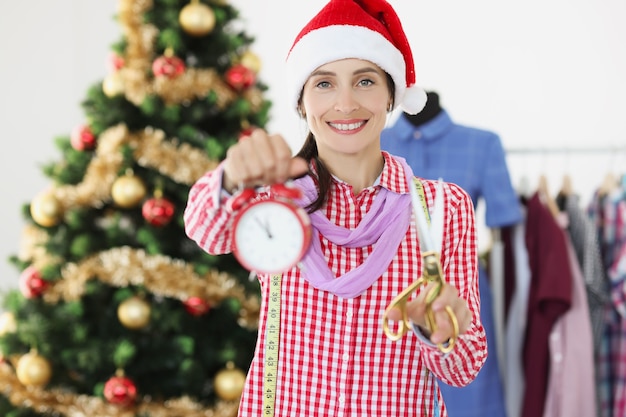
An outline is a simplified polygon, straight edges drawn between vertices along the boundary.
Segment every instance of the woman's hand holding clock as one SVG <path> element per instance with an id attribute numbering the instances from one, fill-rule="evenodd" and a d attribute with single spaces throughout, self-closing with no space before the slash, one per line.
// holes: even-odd
<path id="1" fill-rule="evenodd" d="M 228 149 L 224 163 L 223 187 L 229 192 L 233 192 L 240 188 L 283 183 L 289 179 L 298 177 L 308 172 L 308 163 L 300 157 L 293 157 L 290 147 L 281 135 L 270 135 L 262 129 L 255 129 L 250 135 L 243 138 L 237 143 Z"/>
<path id="2" fill-rule="evenodd" d="M 223 187 L 234 195 L 230 203 L 237 213 L 233 222 L 233 252 L 239 263 L 249 270 L 268 274 L 281 273 L 296 266 L 308 249 L 312 234 L 310 220 L 305 211 L 291 201 L 300 196 L 300 190 L 282 184 L 291 178 L 300 176 L 308 171 L 308 165 L 302 158 L 292 157 L 290 149 L 285 140 L 279 135 L 270 135 L 258 128 L 249 137 L 245 137 L 229 149 L 224 164 Z M 253 199 L 256 194 L 255 187 L 268 186 L 268 195 L 262 199 Z"/>

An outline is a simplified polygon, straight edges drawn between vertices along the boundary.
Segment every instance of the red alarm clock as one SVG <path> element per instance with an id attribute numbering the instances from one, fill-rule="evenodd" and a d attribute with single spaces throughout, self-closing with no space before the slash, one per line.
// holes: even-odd
<path id="1" fill-rule="evenodd" d="M 305 210 L 295 204 L 292 199 L 300 197 L 301 193 L 299 189 L 282 184 L 276 184 L 269 187 L 269 196 L 265 198 L 249 202 L 257 193 L 251 189 L 244 189 L 233 201 L 233 208 L 244 206 L 234 219 L 233 252 L 238 261 L 248 270 L 260 273 L 272 274 L 285 272 L 297 265 L 307 251 L 311 240 L 312 230 L 310 219 Z"/>

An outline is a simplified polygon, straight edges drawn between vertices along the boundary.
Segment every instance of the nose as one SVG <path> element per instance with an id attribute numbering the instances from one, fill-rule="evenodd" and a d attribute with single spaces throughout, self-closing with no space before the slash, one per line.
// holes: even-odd
<path id="1" fill-rule="evenodd" d="M 358 101 L 355 96 L 354 92 L 348 88 L 344 88 L 339 90 L 337 94 L 335 106 L 335 110 L 345 114 L 349 114 L 355 111 L 360 107 Z"/>

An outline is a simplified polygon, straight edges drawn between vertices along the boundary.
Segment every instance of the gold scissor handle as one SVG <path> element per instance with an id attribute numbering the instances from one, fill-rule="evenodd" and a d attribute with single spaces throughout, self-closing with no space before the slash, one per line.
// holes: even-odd
<path id="1" fill-rule="evenodd" d="M 387 337 L 393 341 L 399 340 L 412 327 L 406 309 L 407 302 L 413 292 L 422 285 L 428 282 L 434 282 L 435 284 L 426 295 L 426 311 L 425 318 L 430 331 L 433 332 L 436 330 L 436 323 L 432 306 L 432 302 L 438 297 L 443 285 L 443 277 L 439 260 L 439 255 L 435 252 L 430 251 L 423 253 L 424 272 L 422 276 L 402 291 L 399 295 L 394 298 L 386 309 L 383 315 L 383 330 Z M 446 306 L 445 310 L 449 317 L 453 327 L 453 335 L 446 345 L 440 343 L 437 346 L 442 353 L 448 353 L 454 348 L 459 332 L 458 320 L 451 307 Z M 401 311 L 402 317 L 398 325 L 398 331 L 394 333 L 389 326 L 388 312 L 396 307 Z"/>
<path id="2" fill-rule="evenodd" d="M 458 321 L 455 314 L 450 306 L 446 306 L 445 310 L 448 315 L 453 328 L 453 336 L 448 340 L 447 345 L 442 343 L 436 344 L 442 353 L 448 353 L 452 351 L 458 338 L 459 330 Z M 427 301 L 427 305 L 425 313 L 426 322 L 428 327 L 431 332 L 435 331 L 437 327 L 434 314 L 431 303 L 437 296 L 441 288 L 441 285 L 437 285 L 431 289 L 427 295 L 427 300 L 430 299 L 430 302 Z M 437 294 L 433 296 L 434 292 Z"/>
<path id="3" fill-rule="evenodd" d="M 408 314 L 406 310 L 406 304 L 412 293 L 418 288 L 424 284 L 425 280 L 421 277 L 408 286 L 390 302 L 383 315 L 383 331 L 390 340 L 395 341 L 399 340 L 411 327 L 411 322 L 409 321 Z M 402 317 L 398 324 L 398 331 L 394 332 L 389 326 L 388 314 L 393 308 L 398 308 L 402 315 Z"/>

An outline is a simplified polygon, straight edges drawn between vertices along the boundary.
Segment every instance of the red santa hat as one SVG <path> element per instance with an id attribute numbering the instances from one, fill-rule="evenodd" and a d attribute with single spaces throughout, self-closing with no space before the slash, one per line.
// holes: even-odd
<path id="1" fill-rule="evenodd" d="M 291 99 L 295 109 L 303 87 L 311 73 L 320 66 L 333 61 L 349 58 L 368 60 L 376 64 L 390 75 L 395 84 L 394 108 L 399 106 L 408 114 L 415 114 L 422 110 L 426 102 L 426 95 L 424 90 L 415 85 L 415 69 L 411 49 L 397 14 L 386 0 L 330 0 L 328 4 L 305 26 L 297 36 L 287 56 L 287 71 L 290 77 Z"/>

